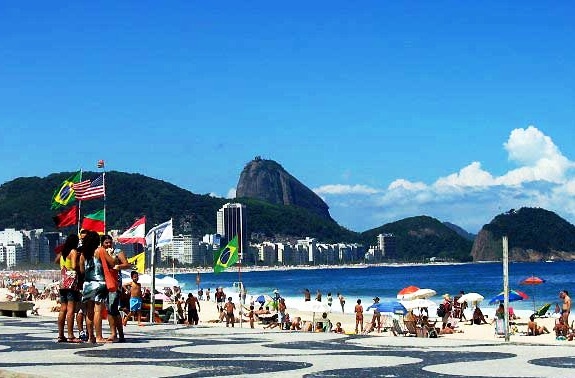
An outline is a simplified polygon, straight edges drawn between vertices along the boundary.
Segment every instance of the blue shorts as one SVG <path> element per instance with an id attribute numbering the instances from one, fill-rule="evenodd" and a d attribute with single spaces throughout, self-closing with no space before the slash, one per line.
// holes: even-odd
<path id="1" fill-rule="evenodd" d="M 142 299 L 138 297 L 134 297 L 130 298 L 130 312 L 136 312 L 141 310 L 142 306 Z"/>
<path id="2" fill-rule="evenodd" d="M 69 289 L 60 289 L 59 292 L 60 303 L 77 302 L 81 301 L 80 300 L 80 295 L 78 291 Z"/>

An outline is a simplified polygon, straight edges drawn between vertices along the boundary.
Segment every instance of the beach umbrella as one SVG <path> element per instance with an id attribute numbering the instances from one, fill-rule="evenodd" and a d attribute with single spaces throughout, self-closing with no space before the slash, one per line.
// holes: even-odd
<path id="1" fill-rule="evenodd" d="M 403 299 L 410 294 L 412 294 L 421 288 L 412 285 L 404 288 L 398 292 L 397 297 L 399 299 Z"/>
<path id="2" fill-rule="evenodd" d="M 472 292 L 473 293 L 468 293 L 461 296 L 457 301 L 458 303 L 469 302 L 479 302 L 483 300 L 484 300 L 484 298 L 481 294 Z"/>
<path id="3" fill-rule="evenodd" d="M 272 297 L 268 295 L 259 295 L 255 300 L 255 302 L 258 302 L 262 305 L 267 302 L 273 301 Z"/>
<path id="4" fill-rule="evenodd" d="M 426 288 L 421 288 L 423 289 L 419 289 L 415 292 L 404 295 L 402 299 L 406 300 L 421 299 L 426 299 L 436 295 L 437 294 L 435 290 Z"/>
<path id="5" fill-rule="evenodd" d="M 510 302 L 522 300 L 530 298 L 526 294 L 520 291 L 516 290 L 509 290 L 509 300 Z M 496 304 L 496 303 L 504 301 L 504 293 L 502 292 L 490 300 L 489 304 Z"/>
<path id="6" fill-rule="evenodd" d="M 406 315 L 407 311 L 406 307 L 398 301 L 391 301 L 387 302 L 381 302 L 375 303 L 366 308 L 366 312 L 372 309 L 376 309 L 383 313 L 391 313 L 401 315 Z"/>
<path id="7" fill-rule="evenodd" d="M 533 275 L 525 279 L 520 282 L 521 285 L 526 285 L 533 286 L 533 296 L 532 294 L 533 300 L 533 308 L 535 313 L 536 311 L 535 297 L 536 291 L 536 286 L 545 283 L 545 280 L 539 277 Z"/>
<path id="8" fill-rule="evenodd" d="M 317 301 L 307 301 L 302 305 L 301 310 L 305 312 L 312 312 L 312 326 L 315 330 L 315 313 L 328 313 L 331 311 L 331 307 L 326 303 Z"/>
<path id="9" fill-rule="evenodd" d="M 436 306 L 436 303 L 428 299 L 424 298 L 416 298 L 418 299 L 401 301 L 400 303 L 408 310 L 418 309 L 423 308 L 427 308 L 431 307 Z"/>

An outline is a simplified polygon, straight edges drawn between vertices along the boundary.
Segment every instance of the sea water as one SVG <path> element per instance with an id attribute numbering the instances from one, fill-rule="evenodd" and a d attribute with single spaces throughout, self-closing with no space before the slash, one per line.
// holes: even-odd
<path id="1" fill-rule="evenodd" d="M 227 297 L 232 295 L 234 302 L 238 300 L 238 289 L 236 283 L 241 280 L 247 291 L 247 302 L 262 294 L 273 296 L 274 290 L 278 290 L 281 296 L 285 298 L 288 307 L 300 308 L 304 302 L 304 289 L 309 289 L 313 300 L 320 289 L 323 303 L 327 301 L 327 294 L 331 292 L 333 299 L 333 311 L 342 311 L 336 293 L 341 293 L 346 298 L 345 313 L 352 313 L 357 299 L 361 299 L 365 309 L 372 303 L 373 297 L 378 296 L 382 302 L 396 300 L 397 293 L 403 288 L 411 285 L 435 290 L 438 294 L 430 299 L 436 303 L 440 303 L 445 292 L 455 297 L 462 289 L 465 293 L 475 292 L 484 296 L 485 300 L 480 304 L 484 308 L 491 308 L 492 313 L 497 305 L 488 305 L 489 300 L 503 290 L 503 267 L 500 263 L 477 263 L 442 265 L 438 264 L 420 265 L 397 265 L 336 268 L 288 269 L 261 270 L 244 272 L 200 273 L 200 285 L 196 284 L 197 273 L 179 274 L 175 277 L 183 285 L 183 292 L 197 291 L 198 287 L 211 290 L 212 299 L 216 287 L 223 287 Z M 553 311 L 555 304 L 560 302 L 558 295 L 559 291 L 565 289 L 575 294 L 575 262 L 558 262 L 542 263 L 509 263 L 509 288 L 522 291 L 530 297 L 526 300 L 512 302 L 512 306 L 517 310 L 529 311 L 551 302 Z M 533 275 L 537 276 L 545 280 L 543 284 L 532 286 L 520 285 L 522 280 Z"/>

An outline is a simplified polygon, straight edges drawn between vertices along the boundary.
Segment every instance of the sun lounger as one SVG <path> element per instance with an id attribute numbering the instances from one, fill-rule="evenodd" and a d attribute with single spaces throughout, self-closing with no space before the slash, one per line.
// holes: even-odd
<path id="1" fill-rule="evenodd" d="M 496 319 L 495 322 L 495 335 L 498 337 L 504 337 L 505 335 L 505 324 L 504 319 Z"/>
<path id="2" fill-rule="evenodd" d="M 404 324 L 407 330 L 407 335 L 409 336 L 413 335 L 416 336 L 423 337 L 420 331 L 418 336 L 418 328 L 415 321 L 405 321 L 404 319 Z"/>
<path id="3" fill-rule="evenodd" d="M 551 303 L 547 303 L 542 306 L 534 313 L 536 317 L 547 317 L 547 311 L 548 313 L 550 306 L 551 308 Z"/>

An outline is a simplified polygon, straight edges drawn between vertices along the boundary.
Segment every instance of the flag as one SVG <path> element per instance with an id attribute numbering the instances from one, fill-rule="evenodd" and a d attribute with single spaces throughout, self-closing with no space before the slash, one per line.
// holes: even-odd
<path id="1" fill-rule="evenodd" d="M 74 201 L 75 197 L 75 193 L 73 189 L 73 184 L 79 182 L 81 178 L 81 171 L 79 171 L 69 178 L 64 181 L 54 193 L 52 198 L 52 202 L 51 209 L 54 210 L 66 205 L 70 202 Z"/>
<path id="2" fill-rule="evenodd" d="M 135 223 L 122 234 L 118 237 L 117 241 L 122 244 L 139 243 L 145 246 L 146 245 L 145 232 L 145 223 L 146 219 L 145 216 L 136 221 Z"/>
<path id="3" fill-rule="evenodd" d="M 97 168 L 101 168 L 100 169 L 105 167 L 105 163 L 104 160 L 98 160 L 97 164 Z"/>
<path id="4" fill-rule="evenodd" d="M 104 197 L 105 195 L 104 174 L 102 174 L 87 186 L 85 181 L 82 182 L 75 185 L 75 193 L 76 199 L 82 201 Z"/>
<path id="5" fill-rule="evenodd" d="M 132 257 L 127 259 L 128 263 L 129 263 L 135 266 L 138 273 L 143 274 L 144 274 L 145 270 L 145 252 L 142 252 Z"/>
<path id="6" fill-rule="evenodd" d="M 103 209 L 93 213 L 89 214 L 84 217 L 81 228 L 84 229 L 98 232 L 100 234 L 105 234 L 105 210 Z"/>
<path id="7" fill-rule="evenodd" d="M 239 258 L 238 249 L 238 236 L 236 235 L 226 246 L 218 251 L 214 255 L 214 273 L 218 273 L 233 265 L 237 262 Z"/>
<path id="8" fill-rule="evenodd" d="M 53 217 L 56 227 L 60 228 L 72 225 L 75 225 L 78 221 L 78 209 L 77 205 L 73 205 L 71 208 L 61 213 L 60 213 Z"/>
<path id="9" fill-rule="evenodd" d="M 152 228 L 146 235 L 146 239 L 147 245 L 151 245 L 155 234 L 155 247 L 161 247 L 168 244 L 172 243 L 173 235 L 172 218 L 170 220 Z"/>

